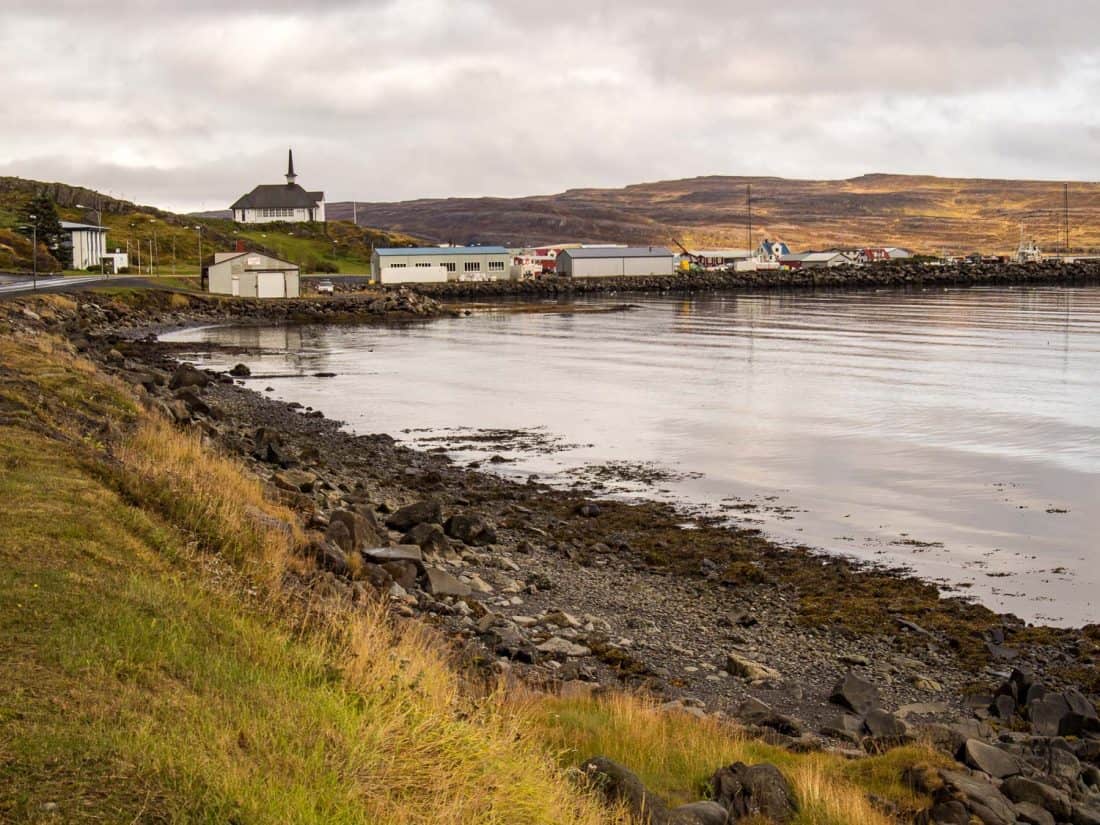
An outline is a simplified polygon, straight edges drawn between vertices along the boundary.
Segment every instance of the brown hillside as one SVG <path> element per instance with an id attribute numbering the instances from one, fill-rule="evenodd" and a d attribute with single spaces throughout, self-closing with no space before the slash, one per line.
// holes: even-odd
<path id="1" fill-rule="evenodd" d="M 359 223 L 427 238 L 439 242 L 472 242 L 520 245 L 570 240 L 589 242 L 669 243 L 672 236 L 694 246 L 744 246 L 746 242 L 746 185 L 753 184 L 753 239 L 781 238 L 797 249 L 867 245 L 899 245 L 930 253 L 1015 250 L 1020 238 L 1020 225 L 1047 250 L 1063 246 L 1063 188 L 1058 182 L 958 179 L 893 175 L 869 175 L 849 180 L 817 181 L 716 176 L 633 185 L 620 189 L 574 189 L 556 195 L 515 198 L 430 199 L 393 203 L 358 203 Z M 1071 248 L 1100 248 L 1100 183 L 1073 183 L 1070 187 Z M 350 204 L 329 204 L 330 215 L 351 218 Z"/>

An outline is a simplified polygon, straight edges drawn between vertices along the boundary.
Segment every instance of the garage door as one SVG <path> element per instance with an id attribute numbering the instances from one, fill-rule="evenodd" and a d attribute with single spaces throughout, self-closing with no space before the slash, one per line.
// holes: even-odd
<path id="1" fill-rule="evenodd" d="M 257 294 L 259 298 L 282 298 L 286 297 L 285 290 L 285 279 L 283 273 L 257 272 Z"/>

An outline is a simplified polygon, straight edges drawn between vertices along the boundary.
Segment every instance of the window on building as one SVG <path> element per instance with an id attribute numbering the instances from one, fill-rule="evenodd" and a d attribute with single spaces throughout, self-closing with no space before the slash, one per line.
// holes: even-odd
<path id="1" fill-rule="evenodd" d="M 503 271 L 505 267 L 504 266 L 504 262 L 498 261 L 489 261 L 488 264 L 488 271 Z"/>
<path id="2" fill-rule="evenodd" d="M 393 264 L 389 264 L 389 268 L 406 268 L 408 264 L 404 263 L 391 263 Z"/>
<path id="3" fill-rule="evenodd" d="M 452 273 L 456 272 L 456 262 L 444 262 L 442 265 L 448 273 Z"/>
<path id="4" fill-rule="evenodd" d="M 433 265 L 429 262 L 417 262 L 415 265 L 416 268 L 429 268 Z"/>
<path id="5" fill-rule="evenodd" d="M 481 268 L 480 262 L 474 261 L 468 261 L 464 263 L 464 272 L 479 272 Z"/>

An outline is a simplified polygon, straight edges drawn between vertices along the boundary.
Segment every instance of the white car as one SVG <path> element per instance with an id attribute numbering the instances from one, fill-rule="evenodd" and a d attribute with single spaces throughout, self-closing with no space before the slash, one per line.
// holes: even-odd
<path id="1" fill-rule="evenodd" d="M 323 294 L 334 294 L 334 283 L 330 280 L 326 279 L 317 282 L 315 287 L 317 292 Z"/>

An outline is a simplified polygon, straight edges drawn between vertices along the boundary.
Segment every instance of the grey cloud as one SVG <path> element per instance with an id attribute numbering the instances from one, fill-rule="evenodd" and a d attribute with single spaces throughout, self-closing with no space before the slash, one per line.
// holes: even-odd
<path id="1" fill-rule="evenodd" d="M 744 1 L 560 0 L 552 4 L 488 0 L 332 0 L 304 5 L 299 0 L 166 2 L 17 0 L 6 4 L 0 39 L 0 75 L 17 78 L 19 93 L 0 97 L 0 171 L 73 181 L 173 208 L 221 208 L 257 182 L 278 180 L 285 148 L 293 143 L 304 182 L 335 197 L 372 200 L 456 194 L 524 194 L 708 173 L 754 173 L 825 177 L 882 170 L 1011 176 L 1083 175 L 1095 168 L 1098 116 L 1090 102 L 1100 90 L 1100 78 L 1091 39 L 1100 26 L 1100 5 L 1066 0 L 1049 16 L 987 0 L 912 3 L 847 0 L 767 6 Z"/>

